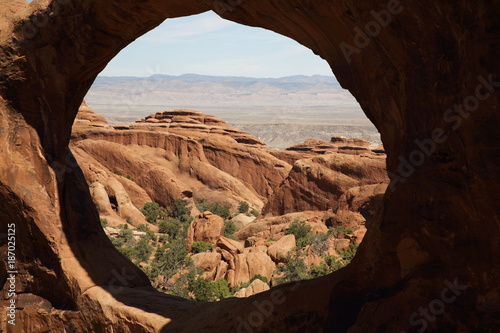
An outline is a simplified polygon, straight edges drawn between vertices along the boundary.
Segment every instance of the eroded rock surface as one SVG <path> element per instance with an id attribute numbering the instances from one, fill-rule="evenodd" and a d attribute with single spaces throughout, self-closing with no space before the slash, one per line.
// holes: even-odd
<path id="1" fill-rule="evenodd" d="M 499 327 L 500 259 L 498 194 L 500 190 L 498 92 L 499 86 L 498 37 L 499 15 L 496 1 L 455 2 L 385 1 L 238 1 L 122 1 L 118 3 L 106 1 L 0 1 L 0 130 L 0 224 L 5 234 L 7 224 L 16 224 L 17 294 L 36 294 L 31 305 L 17 309 L 18 329 L 26 331 L 108 332 L 112 331 L 231 332 L 249 328 L 256 332 L 287 332 L 299 329 L 308 332 L 331 332 L 404 331 L 424 328 L 408 321 L 412 313 L 438 299 L 454 284 L 462 289 L 433 321 L 424 321 L 429 331 L 461 330 L 494 332 Z M 86 181 L 68 148 L 72 125 L 83 98 L 96 76 L 121 49 L 168 18 L 200 13 L 212 9 L 233 21 L 269 29 L 294 39 L 327 60 L 342 86 L 350 90 L 379 131 L 387 154 L 387 167 L 393 181 L 384 195 L 383 205 L 350 267 L 322 278 L 285 285 L 242 299 L 231 298 L 217 303 L 195 303 L 161 294 L 151 288 L 145 275 L 118 253 L 104 235 Z M 264 301 L 274 304 L 272 315 L 264 315 L 258 309 Z M 5 265 L 0 271 L 4 294 L 8 289 Z M 260 313 L 259 326 L 251 319 Z M 7 252 L 7 243 L 2 243 L 2 254 Z"/>
<path id="2" fill-rule="evenodd" d="M 116 198 L 115 191 L 121 191 L 128 196 L 126 203 L 132 202 L 137 209 L 141 209 L 146 201 L 154 201 L 170 207 L 176 199 L 181 198 L 198 202 L 209 197 L 211 202 L 220 202 L 236 208 L 239 202 L 245 201 L 260 212 L 268 196 L 283 180 L 291 168 L 289 164 L 273 156 L 263 142 L 249 134 L 229 126 L 221 119 L 192 110 L 178 110 L 159 112 L 133 124 L 109 126 L 101 116 L 95 114 L 87 105 L 82 104 L 73 127 L 71 148 L 92 190 L 93 197 L 101 213 L 113 219 L 117 213 L 121 217 L 129 216 L 139 222 L 143 221 L 131 206 L 124 208 Z M 110 209 L 114 201 L 116 207 Z"/>

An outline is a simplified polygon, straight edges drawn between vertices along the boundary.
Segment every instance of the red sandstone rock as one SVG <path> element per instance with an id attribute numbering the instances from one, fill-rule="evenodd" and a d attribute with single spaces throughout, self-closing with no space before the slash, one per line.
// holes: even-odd
<path id="1" fill-rule="evenodd" d="M 294 235 L 286 235 L 270 246 L 267 251 L 268 254 L 275 263 L 283 262 L 284 258 L 288 256 L 290 252 L 294 250 L 296 246 L 295 237 Z"/>
<path id="2" fill-rule="evenodd" d="M 335 208 L 337 199 L 350 188 L 366 184 L 375 184 L 388 181 L 385 169 L 385 157 L 371 155 L 350 155 L 334 153 L 296 161 L 288 177 L 274 192 L 270 197 L 261 214 L 273 216 L 296 212 L 311 210 L 317 210 L 324 211 Z"/>
<path id="3" fill-rule="evenodd" d="M 188 229 L 187 244 L 189 249 L 194 242 L 199 241 L 215 244 L 218 240 L 224 233 L 224 220 L 220 217 L 210 212 L 207 211 L 199 215 L 200 216 L 191 223 Z"/>
<path id="4" fill-rule="evenodd" d="M 453 283 L 461 288 L 454 299 L 434 321 L 426 321 L 428 331 L 446 331 L 453 327 L 466 331 L 494 331 L 498 328 L 500 257 L 497 195 L 500 191 L 497 85 L 499 69 L 497 40 L 498 10 L 496 1 L 377 2 L 367 1 L 242 1 L 236 6 L 218 1 L 120 1 L 119 5 L 109 1 L 0 1 L 0 162 L 0 205 L 2 234 L 12 222 L 16 225 L 17 294 L 36 293 L 55 307 L 46 312 L 30 307 L 16 309 L 20 331 L 85 332 L 117 331 L 232 332 L 249 323 L 271 299 L 277 304 L 271 316 L 263 316 L 254 331 L 288 332 L 302 327 L 304 331 L 364 332 L 371 331 L 399 332 L 422 327 L 410 327 L 409 317 L 420 308 L 436 302 Z M 327 277 L 277 287 L 247 299 L 230 299 L 215 303 L 196 303 L 161 294 L 151 288 L 146 276 L 113 248 L 99 225 L 99 216 L 82 173 L 74 164 L 67 149 L 77 109 L 96 76 L 121 49 L 168 18 L 197 14 L 212 9 L 233 21 L 269 29 L 297 40 L 327 61 L 342 86 L 350 90 L 380 132 L 388 156 L 387 167 L 394 180 L 384 198 L 383 205 L 351 265 Z M 435 143 L 422 163 L 404 176 L 400 174 L 400 162 L 419 150 L 418 143 Z M 391 18 L 366 39 L 361 32 L 380 23 L 382 12 Z M 474 105 L 474 112 L 448 113 L 455 106 Z M 5 283 L 2 289 L 5 295 L 10 285 Z M 8 246 L 2 242 L 2 254 Z"/>

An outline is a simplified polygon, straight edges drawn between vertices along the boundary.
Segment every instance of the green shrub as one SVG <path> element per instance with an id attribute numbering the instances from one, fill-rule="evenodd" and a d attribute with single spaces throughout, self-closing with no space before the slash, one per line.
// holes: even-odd
<path id="1" fill-rule="evenodd" d="M 250 210 L 250 214 L 256 217 L 260 215 L 260 212 L 255 209 L 251 209 L 253 210 Z"/>
<path id="2" fill-rule="evenodd" d="M 170 238 L 171 239 L 184 238 L 186 233 L 187 233 L 187 227 L 177 219 L 170 219 L 165 221 L 161 221 L 159 225 L 159 232 L 162 233 L 167 234 Z"/>
<path id="3" fill-rule="evenodd" d="M 201 199 L 198 205 L 197 206 L 198 210 L 201 212 L 209 211 L 225 219 L 229 218 L 231 214 L 230 213 L 230 205 L 221 205 L 221 204 L 217 202 L 212 204 L 208 203 L 206 199 Z"/>
<path id="4" fill-rule="evenodd" d="M 308 278 L 308 271 L 307 266 L 302 258 L 295 255 L 293 255 L 286 258 L 284 263 L 278 264 L 277 268 L 277 272 L 284 274 L 279 278 L 277 279 L 277 283 L 279 284 L 287 282 L 303 280 Z"/>
<path id="5" fill-rule="evenodd" d="M 191 252 L 196 254 L 197 253 L 201 253 L 210 251 L 214 248 L 212 244 L 210 243 L 199 241 L 197 241 L 193 243 L 191 247 Z"/>
<path id="6" fill-rule="evenodd" d="M 125 216 L 125 219 L 127 223 L 132 225 L 133 223 L 131 222 L 133 222 L 130 216 Z"/>
<path id="7" fill-rule="evenodd" d="M 269 285 L 269 282 L 267 278 L 266 277 L 259 274 L 254 275 L 252 278 L 251 278 L 249 282 L 250 282 L 250 285 L 254 280 L 258 279 L 264 282 Z"/>
<path id="8" fill-rule="evenodd" d="M 249 204 L 247 202 L 243 201 L 239 203 L 238 208 L 238 212 L 244 214 L 246 214 L 248 212 L 249 208 Z"/>
<path id="9" fill-rule="evenodd" d="M 311 226 L 304 221 L 294 220 L 290 225 L 288 229 L 285 230 L 285 235 L 294 234 L 296 241 L 297 249 L 301 249 L 306 246 L 312 244 L 312 239 Z"/>
<path id="10" fill-rule="evenodd" d="M 214 214 L 215 214 L 225 219 L 229 218 L 231 216 L 230 209 L 230 205 L 221 205 L 220 203 L 216 202 L 215 204 L 209 205 L 208 210 Z"/>
<path id="11" fill-rule="evenodd" d="M 219 279 L 213 282 L 212 283 L 214 295 L 216 299 L 221 299 L 230 296 L 231 294 L 228 281 L 222 278 L 219 278 Z"/>
<path id="12" fill-rule="evenodd" d="M 321 262 L 320 265 L 311 265 L 310 269 L 309 270 L 309 277 L 312 278 L 320 277 L 331 273 L 345 266 L 345 264 L 338 260 L 337 260 L 335 256 L 327 255 L 322 258 L 325 260 Z"/>
<path id="13" fill-rule="evenodd" d="M 109 238 L 113 245 L 114 246 L 117 248 L 119 248 L 125 244 L 125 240 L 126 239 L 122 238 L 109 237 Z"/>
<path id="14" fill-rule="evenodd" d="M 119 250 L 118 251 L 122 253 L 125 257 L 131 261 L 133 261 L 133 248 L 127 247 L 121 247 L 117 249 Z"/>
<path id="15" fill-rule="evenodd" d="M 137 232 L 138 231 L 146 232 L 150 230 L 148 225 L 144 224 L 139 224 L 136 228 Z"/>
<path id="16" fill-rule="evenodd" d="M 328 274 L 332 272 L 331 271 L 327 264 L 323 261 L 318 265 L 314 264 L 310 266 L 309 273 L 308 272 L 309 277 L 314 278 L 320 277 Z"/>
<path id="17" fill-rule="evenodd" d="M 105 218 L 100 218 L 100 222 L 102 227 L 104 228 L 107 227 L 108 223 L 107 219 Z"/>
<path id="18" fill-rule="evenodd" d="M 125 228 L 126 229 L 122 229 L 119 233 L 119 237 L 124 239 L 125 242 L 129 242 L 133 240 L 133 233 L 131 229 Z"/>
<path id="19" fill-rule="evenodd" d="M 341 225 L 338 225 L 334 227 L 330 227 L 328 233 L 333 235 L 338 238 L 350 234 L 354 233 L 353 232 L 352 228 L 345 228 L 345 227 Z"/>
<path id="20" fill-rule="evenodd" d="M 254 280 L 259 279 L 269 285 L 269 282 L 267 278 L 259 274 L 254 275 L 249 281 L 240 283 L 239 285 L 233 287 L 231 291 L 231 292 L 233 295 L 238 291 L 244 288 L 247 288 Z"/>
<path id="21" fill-rule="evenodd" d="M 165 220 L 170 213 L 166 208 L 160 207 L 158 203 L 151 202 L 147 202 L 144 206 L 140 211 L 145 217 L 146 221 L 153 224 L 157 224 L 157 220 Z"/>
<path id="22" fill-rule="evenodd" d="M 196 277 L 188 282 L 188 290 L 193 294 L 195 301 L 215 301 L 222 298 L 226 297 L 230 295 L 229 286 L 228 282 L 222 278 L 212 282 L 208 279 L 200 277 Z"/>
<path id="23" fill-rule="evenodd" d="M 231 236 L 235 237 L 233 235 L 236 230 L 236 227 L 233 221 L 229 220 L 228 220 L 224 222 L 224 236 L 230 238 Z"/>
<path id="24" fill-rule="evenodd" d="M 203 200 L 202 198 L 197 206 L 196 204 L 197 209 L 202 213 L 208 210 L 209 204 L 205 198 L 203 198 Z"/>
<path id="25" fill-rule="evenodd" d="M 153 247 L 149 244 L 147 239 L 143 238 L 136 245 L 133 249 L 132 254 L 133 259 L 138 261 L 139 262 L 148 262 L 150 256 L 153 250 Z"/>
<path id="26" fill-rule="evenodd" d="M 116 227 L 119 229 L 127 229 L 129 228 L 128 224 L 121 224 Z"/>
<path id="27" fill-rule="evenodd" d="M 345 265 L 349 264 L 354 257 L 357 251 L 359 244 L 355 243 L 350 243 L 347 249 L 343 251 L 338 251 L 338 252 L 341 256 L 344 261 Z"/>
<path id="28" fill-rule="evenodd" d="M 176 199 L 174 203 L 174 205 L 172 215 L 173 217 L 178 219 L 180 222 L 185 223 L 189 223 L 194 219 L 190 216 L 191 208 L 187 206 L 191 203 L 188 200 L 180 199 Z"/>
<path id="29" fill-rule="evenodd" d="M 187 257 L 188 251 L 187 253 L 185 240 L 181 239 L 176 239 L 167 244 L 157 248 L 154 258 L 151 264 L 152 276 L 164 275 L 167 280 L 179 271 L 188 266 L 191 260 Z"/>
<path id="30" fill-rule="evenodd" d="M 164 235 L 160 235 L 162 236 L 159 236 L 157 241 L 162 243 L 166 243 L 168 240 L 168 236 Z"/>

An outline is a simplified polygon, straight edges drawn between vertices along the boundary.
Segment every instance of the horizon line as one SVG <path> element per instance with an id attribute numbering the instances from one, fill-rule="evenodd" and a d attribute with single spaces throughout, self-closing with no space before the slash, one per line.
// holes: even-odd
<path id="1" fill-rule="evenodd" d="M 154 76 L 167 76 L 174 77 L 191 76 L 214 77 L 237 78 L 241 78 L 264 79 L 277 79 L 297 77 L 319 77 L 332 78 L 336 80 L 336 78 L 333 74 L 331 75 L 316 74 L 310 75 L 300 74 L 283 76 L 279 77 L 253 77 L 249 76 L 227 75 L 211 75 L 205 74 L 187 73 L 179 75 L 174 75 L 161 73 L 158 73 L 147 76 L 121 75 L 114 76 L 110 75 L 98 75 L 97 77 L 123 78 L 150 78 Z"/>

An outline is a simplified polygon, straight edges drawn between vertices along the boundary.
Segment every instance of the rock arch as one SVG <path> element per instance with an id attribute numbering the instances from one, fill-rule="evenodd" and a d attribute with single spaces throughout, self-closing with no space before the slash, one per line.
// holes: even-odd
<path id="1" fill-rule="evenodd" d="M 22 0 L 2 0 L 0 19 L 0 224 L 4 235 L 9 224 L 16 224 L 16 279 L 20 301 L 43 304 L 16 311 L 18 324 L 25 330 L 109 332 L 112 325 L 117 331 L 214 332 L 284 332 L 293 331 L 316 332 L 368 331 L 389 332 L 423 328 L 450 332 L 455 327 L 489 331 L 498 328 L 500 255 L 498 195 L 500 191 L 498 89 L 498 5 L 497 1 L 453 2 L 446 1 L 424 2 L 406 0 L 370 1 L 272 0 L 158 1 L 39 0 L 29 4 Z M 82 175 L 67 147 L 77 108 L 98 73 L 122 48 L 167 18 L 199 13 L 213 9 L 226 18 L 244 24 L 263 27 L 293 38 L 327 60 L 340 83 L 356 97 L 364 111 L 379 130 L 388 154 L 387 168 L 393 178 L 377 223 L 368 233 L 354 262 L 346 269 L 319 279 L 281 286 L 248 299 L 230 299 L 210 304 L 194 303 L 152 291 L 147 278 L 113 249 L 100 228 L 98 216 Z M 7 262 L 2 260 L 0 274 L 4 293 L 9 289 Z M 8 250 L 5 241 L 1 241 L 2 254 Z M 43 307 L 48 300 L 54 308 Z"/>

